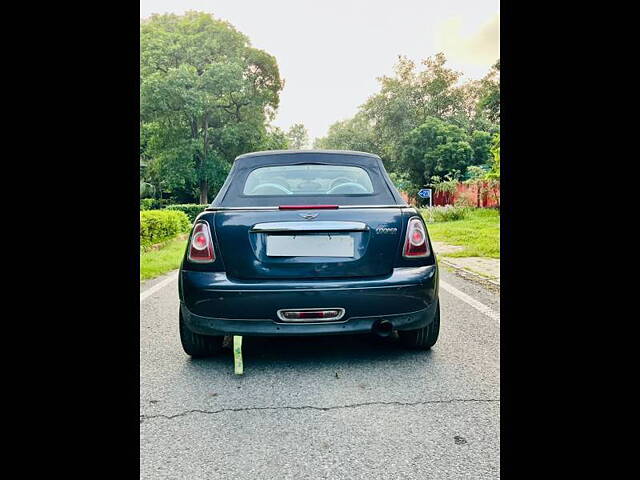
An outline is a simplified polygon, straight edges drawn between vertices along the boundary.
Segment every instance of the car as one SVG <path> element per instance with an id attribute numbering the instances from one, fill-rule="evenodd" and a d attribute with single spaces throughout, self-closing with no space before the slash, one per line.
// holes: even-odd
<path id="1" fill-rule="evenodd" d="M 226 180 L 211 205 L 196 217 L 179 271 L 179 331 L 184 352 L 193 357 L 211 356 L 222 349 L 224 336 L 298 336 L 371 333 L 381 337 L 390 337 L 395 331 L 405 347 L 428 350 L 437 342 L 440 325 L 438 266 L 425 223 L 419 211 L 405 202 L 391 181 L 379 156 L 363 152 L 336 150 L 277 150 L 245 154 L 236 157 Z"/>

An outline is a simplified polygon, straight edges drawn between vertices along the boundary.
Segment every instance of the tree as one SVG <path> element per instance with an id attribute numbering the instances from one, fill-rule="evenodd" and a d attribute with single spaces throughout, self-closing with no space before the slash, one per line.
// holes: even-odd
<path id="1" fill-rule="evenodd" d="M 156 15 L 141 22 L 140 53 L 141 89 L 141 118 L 146 137 L 145 155 L 149 160 L 149 170 L 161 178 L 166 187 L 185 191 L 198 192 L 201 205 L 208 203 L 209 189 L 221 186 L 230 167 L 231 159 L 237 155 L 254 149 L 263 143 L 267 134 L 266 125 L 273 118 L 279 102 L 279 93 L 283 87 L 275 58 L 267 53 L 251 47 L 249 39 L 226 22 L 214 19 L 213 15 L 197 12 L 188 12 L 181 16 L 172 14 Z"/>
<path id="2" fill-rule="evenodd" d="M 378 153 L 379 148 L 377 144 L 374 131 L 369 121 L 362 112 L 358 112 L 353 118 L 336 122 L 330 126 L 326 137 L 317 138 L 314 143 L 314 148 L 325 149 L 349 150 L 362 151 L 372 153 Z"/>
<path id="3" fill-rule="evenodd" d="M 462 74 L 447 67 L 444 54 L 439 53 L 422 61 L 423 71 L 417 71 L 415 63 L 401 55 L 395 69 L 395 75 L 391 77 L 384 76 L 378 79 L 381 84 L 381 90 L 369 98 L 362 106 L 362 110 L 373 126 L 381 144 L 381 153 L 393 163 L 398 162 L 404 138 L 408 133 L 422 124 L 430 117 L 450 121 L 461 117 L 464 104 L 464 91 L 457 85 Z"/>
<path id="4" fill-rule="evenodd" d="M 473 131 L 470 136 L 469 141 L 473 151 L 473 159 L 472 161 L 473 165 L 489 165 L 492 159 L 491 152 L 493 141 L 492 135 L 488 132 L 484 131 Z"/>
<path id="5" fill-rule="evenodd" d="M 290 148 L 298 150 L 303 149 L 308 145 L 309 140 L 309 136 L 306 128 L 302 123 L 298 123 L 291 126 L 286 135 L 289 143 Z"/>
<path id="6" fill-rule="evenodd" d="M 458 84 L 462 74 L 446 67 L 446 59 L 442 53 L 422 61 L 423 71 L 418 71 L 415 63 L 401 56 L 393 76 L 380 78 L 381 88 L 379 92 L 371 96 L 354 117 L 331 125 L 326 137 L 317 139 L 313 145 L 320 148 L 360 150 L 378 154 L 385 160 L 387 170 L 398 178 L 403 178 L 403 185 L 412 191 L 423 187 L 433 175 L 440 176 L 453 175 L 455 171 L 464 172 L 469 165 L 489 165 L 491 157 L 492 132 L 499 129 L 478 106 L 484 86 L 481 80 Z"/>
<path id="7" fill-rule="evenodd" d="M 500 181 L 500 133 L 494 135 L 491 151 L 493 158 L 492 162 L 491 169 L 488 175 L 488 178 Z"/>
<path id="8" fill-rule="evenodd" d="M 476 166 L 469 166 L 467 169 L 467 179 L 465 183 L 476 186 L 476 206 L 481 207 L 481 199 L 492 195 L 499 207 L 500 164 L 500 137 L 497 133 L 491 140 L 490 152 L 491 156 L 490 165 Z"/>
<path id="9" fill-rule="evenodd" d="M 153 197 L 155 191 L 154 187 L 151 183 L 144 181 L 145 175 L 145 171 L 148 164 L 140 156 L 140 178 L 139 182 L 140 190 L 140 198 L 146 198 Z"/>
<path id="10" fill-rule="evenodd" d="M 482 131 L 490 133 L 494 133 L 499 129 L 499 125 L 481 104 L 482 100 L 486 94 L 486 85 L 483 80 L 474 80 L 460 85 L 461 102 L 457 111 L 449 120 L 464 129 L 470 134 L 475 131 Z"/>
<path id="11" fill-rule="evenodd" d="M 489 72 L 481 81 L 480 97 L 478 103 L 479 110 L 483 111 L 491 121 L 499 123 L 500 121 L 500 60 L 498 59 Z"/>
<path id="12" fill-rule="evenodd" d="M 400 167 L 404 169 L 414 185 L 420 185 L 428 183 L 433 176 L 443 177 L 447 174 L 451 175 L 455 172 L 464 172 L 468 166 L 472 164 L 474 156 L 474 152 L 469 142 L 469 137 L 462 128 L 434 117 L 428 117 L 424 123 L 410 132 L 403 142 L 401 153 L 401 162 Z"/>
<path id="13" fill-rule="evenodd" d="M 259 150 L 283 150 L 289 148 L 289 141 L 286 133 L 279 128 L 270 126 L 266 128 L 267 130 L 262 143 Z"/>

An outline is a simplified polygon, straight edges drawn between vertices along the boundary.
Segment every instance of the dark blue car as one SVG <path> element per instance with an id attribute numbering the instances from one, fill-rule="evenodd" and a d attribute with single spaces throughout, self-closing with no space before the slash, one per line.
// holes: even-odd
<path id="1" fill-rule="evenodd" d="M 392 183 L 379 157 L 368 153 L 349 151 L 266 151 L 237 156 L 226 181 L 211 205 L 196 218 L 179 274 L 180 332 L 183 348 L 190 356 L 207 356 L 220 351 L 224 335 L 256 336 L 353 334 L 369 332 L 387 337 L 397 330 L 401 343 L 411 348 L 428 349 L 436 343 L 439 331 L 438 268 L 425 225 L 419 212 L 406 204 Z"/>

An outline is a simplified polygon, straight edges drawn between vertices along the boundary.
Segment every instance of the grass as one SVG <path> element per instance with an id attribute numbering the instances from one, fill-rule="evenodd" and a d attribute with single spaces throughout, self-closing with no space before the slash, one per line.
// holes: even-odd
<path id="1" fill-rule="evenodd" d="M 140 254 L 140 281 L 147 280 L 179 268 L 181 262 L 186 248 L 187 238 L 178 237 L 164 243 L 162 247 L 156 250 L 151 250 Z"/>
<path id="2" fill-rule="evenodd" d="M 431 240 L 464 247 L 464 250 L 445 255 L 451 257 L 468 257 L 473 256 L 493 258 L 500 258 L 500 216 L 498 211 L 493 209 L 470 209 L 465 219 L 441 222 L 429 223 L 427 227 Z"/>

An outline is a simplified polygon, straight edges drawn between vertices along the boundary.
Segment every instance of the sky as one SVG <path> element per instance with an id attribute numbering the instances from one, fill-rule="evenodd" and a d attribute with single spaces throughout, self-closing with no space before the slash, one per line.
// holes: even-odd
<path id="1" fill-rule="evenodd" d="M 463 79 L 478 79 L 485 75 L 499 57 L 499 0 L 211 0 L 140 0 L 140 17 L 145 18 L 154 13 L 183 13 L 188 10 L 204 11 L 229 22 L 250 38 L 252 45 L 275 56 L 285 85 L 280 97 L 280 106 L 273 124 L 286 130 L 295 123 L 303 123 L 308 130 L 311 140 L 325 135 L 331 123 L 352 117 L 368 97 L 379 90 L 378 76 L 391 75 L 399 55 L 404 55 L 417 62 L 441 51 L 447 56 L 449 66 L 463 73 Z"/>

